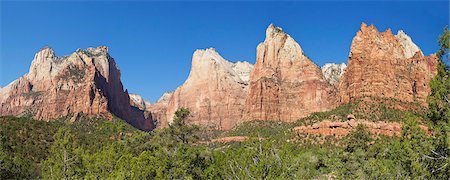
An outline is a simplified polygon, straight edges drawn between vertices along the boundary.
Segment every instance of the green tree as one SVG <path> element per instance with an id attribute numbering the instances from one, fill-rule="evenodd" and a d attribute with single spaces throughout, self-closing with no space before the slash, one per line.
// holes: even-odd
<path id="1" fill-rule="evenodd" d="M 443 34 L 439 36 L 438 42 L 441 48 L 436 54 L 439 57 L 437 69 L 437 74 L 430 83 L 431 91 L 430 95 L 428 96 L 429 110 L 427 115 L 433 123 L 434 136 L 432 138 L 434 147 L 427 157 L 431 160 L 431 164 L 429 170 L 434 178 L 443 179 L 449 179 L 450 165 L 450 92 L 450 71 L 448 65 L 447 67 L 444 61 L 450 62 L 449 61 L 450 33 L 448 26 L 444 28 Z"/>
<path id="2" fill-rule="evenodd" d="M 436 76 L 432 79 L 430 83 L 431 91 L 430 95 L 428 97 L 429 109 L 428 116 L 434 123 L 438 123 L 440 121 L 448 122 L 450 117 L 450 87 L 449 68 L 445 65 L 444 60 L 445 59 L 449 60 L 449 42 L 450 32 L 447 26 L 444 30 L 443 35 L 439 36 L 439 44 L 441 48 L 437 53 L 438 58 L 437 72 Z"/>
<path id="3" fill-rule="evenodd" d="M 50 149 L 50 154 L 47 160 L 43 161 L 42 165 L 43 179 L 74 179 L 80 176 L 81 160 L 81 156 L 82 150 L 77 145 L 75 141 L 75 137 L 70 128 L 66 127 L 60 127 L 54 137 L 54 141 Z"/>
<path id="4" fill-rule="evenodd" d="M 371 136 L 371 133 L 368 131 L 366 126 L 359 124 L 354 131 L 353 131 L 348 135 L 347 135 L 345 140 L 347 145 L 345 149 L 349 152 L 353 152 L 359 149 L 366 151 L 368 150 L 369 144 L 373 139 Z"/>
<path id="5" fill-rule="evenodd" d="M 174 116 L 173 121 L 169 126 L 168 131 L 168 133 L 170 137 L 174 142 L 186 144 L 193 142 L 199 139 L 197 134 L 199 129 L 199 127 L 195 125 L 188 125 L 187 122 L 187 118 L 189 117 L 190 113 L 188 109 L 186 108 L 181 108 L 176 111 Z"/>
<path id="6" fill-rule="evenodd" d="M 431 151 L 432 147 L 430 142 L 425 133 L 419 126 L 417 117 L 409 113 L 404 119 L 404 123 L 402 126 L 402 132 L 400 140 L 400 149 L 392 155 L 399 157 L 402 167 L 406 172 L 408 176 L 416 178 L 423 178 L 429 176 L 428 167 L 428 162 L 425 156 Z"/>

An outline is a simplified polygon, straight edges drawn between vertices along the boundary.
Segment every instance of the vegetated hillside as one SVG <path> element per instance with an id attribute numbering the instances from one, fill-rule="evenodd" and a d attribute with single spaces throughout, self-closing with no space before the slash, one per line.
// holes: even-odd
<path id="1" fill-rule="evenodd" d="M 6 117 L 0 117 L 0 137 L 1 143 L 0 148 L 2 152 L 0 152 L 0 179 L 35 178 L 40 176 L 42 167 L 40 162 L 46 159 L 50 153 L 52 144 L 54 144 L 54 136 L 59 129 L 66 129 L 72 131 L 74 137 L 72 142 L 80 147 L 86 147 L 86 150 L 93 151 L 113 142 L 119 141 L 138 134 L 144 133 L 132 127 L 128 124 L 116 118 L 111 121 L 101 118 L 97 118 L 93 117 L 89 118 L 79 117 L 78 121 L 70 123 L 69 119 L 63 118 L 48 122 L 35 120 L 28 117 L 14 117 L 8 116 Z"/>
<path id="2" fill-rule="evenodd" d="M 65 177 L 72 178 L 129 178 L 133 179 L 164 178 L 170 179 L 183 178 L 206 179 L 239 179 L 255 178 L 262 179 L 285 178 L 289 179 L 308 178 L 395 178 L 429 177 L 446 178 L 445 168 L 438 170 L 442 164 L 427 156 L 435 149 L 436 137 L 428 136 L 418 126 L 421 116 L 405 112 L 397 112 L 404 122 L 401 137 L 374 136 L 361 125 L 339 141 L 333 136 L 305 136 L 292 130 L 295 126 L 304 123 L 306 119 L 317 121 L 319 117 L 327 118 L 343 116 L 350 112 L 354 112 L 358 105 L 348 104 L 327 112 L 317 113 L 293 123 L 269 121 L 256 121 L 246 122 L 228 131 L 212 131 L 186 124 L 184 120 L 189 116 L 189 111 L 185 109 L 178 110 L 172 124 L 167 129 L 158 129 L 150 133 L 141 132 L 120 120 L 109 121 L 99 118 L 81 118 L 72 124 L 65 119 L 48 122 L 37 121 L 29 118 L 1 117 L 2 155 L 1 178 L 31 178 L 60 179 Z M 213 141 L 213 139 L 235 136 L 247 137 L 245 140 L 222 142 Z"/>

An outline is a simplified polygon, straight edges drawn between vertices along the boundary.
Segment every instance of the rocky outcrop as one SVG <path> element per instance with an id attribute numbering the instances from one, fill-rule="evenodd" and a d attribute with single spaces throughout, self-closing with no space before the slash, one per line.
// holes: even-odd
<path id="1" fill-rule="evenodd" d="M 340 64 L 330 63 L 326 63 L 321 69 L 325 79 L 326 80 L 331 84 L 333 85 L 337 83 L 342 75 L 344 74 L 345 70 L 346 66 L 347 67 L 345 63 Z"/>
<path id="2" fill-rule="evenodd" d="M 313 134 L 328 136 L 335 136 L 339 138 L 348 135 L 352 131 L 359 125 L 363 125 L 374 135 L 379 136 L 377 135 L 394 136 L 400 136 L 401 133 L 402 123 L 394 122 L 384 122 L 382 121 L 378 122 L 374 122 L 360 119 L 356 120 L 352 119 L 347 121 L 342 122 L 338 121 L 331 121 L 327 120 L 323 121 L 307 126 L 299 126 L 294 128 L 293 130 L 298 133 Z M 427 127 L 423 125 L 418 126 L 428 134 L 429 132 Z"/>
<path id="3" fill-rule="evenodd" d="M 123 91 L 123 86 L 120 79 L 120 72 L 114 60 L 108 53 L 108 48 L 104 46 L 96 48 L 89 48 L 85 50 L 80 49 L 68 56 L 61 57 L 57 57 L 52 49 L 48 47 L 41 49 L 35 56 L 30 67 L 29 73 L 16 80 L 1 90 L 0 95 L 0 113 L 2 116 L 7 115 L 13 115 L 17 116 L 28 115 L 40 120 L 48 120 L 77 114 L 92 115 L 99 115 L 111 119 L 113 115 L 121 118 L 134 126 L 143 130 L 151 130 L 153 127 L 153 122 L 148 114 L 146 115 L 141 111 L 130 106 L 130 100 L 127 90 Z"/>
<path id="4" fill-rule="evenodd" d="M 410 102 L 418 102 L 426 106 L 426 98 L 430 91 L 429 83 L 436 73 L 436 69 L 437 59 L 435 55 L 423 56 L 420 50 L 402 30 L 397 35 L 393 35 L 390 29 L 384 32 L 380 32 L 372 25 L 368 26 L 363 23 L 360 29 L 353 39 L 349 55 L 348 66 L 344 74 L 339 83 L 339 93 L 340 103 L 346 103 L 362 97 L 369 97 L 392 98 L 403 101 Z"/>
<path id="5" fill-rule="evenodd" d="M 188 78 L 182 85 L 175 90 L 167 104 L 165 118 L 161 118 L 157 120 L 160 126 L 165 127 L 172 121 L 174 113 L 178 108 L 184 107 L 190 109 L 191 115 L 188 121 L 191 123 L 214 129 L 226 130 L 231 128 L 242 119 L 244 102 L 247 93 L 248 75 L 252 67 L 249 63 L 243 62 L 231 63 L 220 56 L 215 49 L 210 48 L 205 50 L 198 50 L 193 54 L 191 71 Z"/>
<path id="6" fill-rule="evenodd" d="M 323 111 L 331 109 L 334 104 L 334 90 L 324 78 L 320 68 L 307 57 L 297 42 L 280 28 L 270 25 L 266 31 L 266 40 L 257 46 L 257 57 L 255 66 L 250 76 L 249 89 L 249 93 L 246 99 L 246 120 L 272 120 L 293 121 L 306 116 L 313 112 Z"/>
<path id="7" fill-rule="evenodd" d="M 417 53 L 418 53 L 422 56 L 424 56 L 422 52 L 417 45 L 413 43 L 412 39 L 402 30 L 399 30 L 395 36 L 397 38 L 401 45 L 404 51 L 405 58 L 411 58 Z"/>
<path id="8" fill-rule="evenodd" d="M 130 104 L 133 106 L 138 108 L 142 110 L 145 110 L 151 106 L 151 103 L 148 102 L 144 99 L 138 94 L 129 94 L 130 98 Z"/>
<path id="9" fill-rule="evenodd" d="M 152 116 L 152 120 L 153 118 L 156 127 L 166 127 L 168 126 L 168 122 L 167 117 L 169 116 L 165 113 L 167 113 L 167 106 L 173 94 L 173 92 L 165 92 L 158 100 L 157 102 L 151 105 L 146 109 L 151 112 Z"/>

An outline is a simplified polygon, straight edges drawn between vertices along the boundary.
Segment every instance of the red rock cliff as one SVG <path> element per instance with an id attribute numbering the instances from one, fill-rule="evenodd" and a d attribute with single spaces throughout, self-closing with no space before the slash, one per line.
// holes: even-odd
<path id="1" fill-rule="evenodd" d="M 189 109 L 191 113 L 189 120 L 190 123 L 216 129 L 227 130 L 231 128 L 242 119 L 245 97 L 247 93 L 248 75 L 253 65 L 246 62 L 240 62 L 232 63 L 224 59 L 217 53 L 215 49 L 210 48 L 205 50 L 196 50 L 192 58 L 192 66 L 189 76 L 186 81 L 171 94 L 168 101 L 156 104 L 164 104 L 160 107 L 153 106 L 153 111 L 165 114 L 166 117 L 159 115 L 157 121 L 161 127 L 165 127 L 172 121 L 175 111 L 179 108 L 184 107 Z"/>
<path id="2" fill-rule="evenodd" d="M 324 78 L 320 68 L 309 59 L 304 53 L 302 49 L 294 39 L 277 27 L 270 25 L 266 31 L 266 40 L 257 46 L 257 55 L 256 63 L 250 77 L 249 90 L 245 105 L 247 120 L 272 120 L 293 121 L 306 116 L 313 112 L 323 111 L 331 109 L 334 105 L 333 94 L 335 93 L 333 88 Z"/>
<path id="3" fill-rule="evenodd" d="M 384 32 L 379 32 L 373 25 L 367 26 L 363 22 L 360 29 L 357 33 L 352 42 L 346 71 L 340 80 L 339 85 L 339 93 L 340 103 L 345 103 L 363 97 L 371 97 L 392 98 L 403 101 L 412 102 L 416 101 L 426 106 L 426 98 L 430 92 L 429 81 L 433 78 L 436 73 L 436 66 L 437 60 L 434 55 L 424 56 L 420 50 L 403 31 L 399 31 L 397 35 L 393 35 L 390 29 Z"/>
<path id="4" fill-rule="evenodd" d="M 139 129 L 150 130 L 153 128 L 153 122 L 150 115 L 146 115 L 136 108 L 130 106 L 130 101 L 128 92 L 123 90 L 123 86 L 120 79 L 120 72 L 113 58 L 109 56 L 107 47 L 101 46 L 97 48 L 89 48 L 86 50 L 79 50 L 68 56 L 60 57 L 56 57 L 53 50 L 47 47 L 38 52 L 33 60 L 28 74 L 21 77 L 4 88 L 0 91 L 0 115 L 30 115 L 37 119 L 44 120 L 48 120 L 80 113 L 87 115 L 100 115 L 110 119 L 114 115 L 126 121 Z"/>

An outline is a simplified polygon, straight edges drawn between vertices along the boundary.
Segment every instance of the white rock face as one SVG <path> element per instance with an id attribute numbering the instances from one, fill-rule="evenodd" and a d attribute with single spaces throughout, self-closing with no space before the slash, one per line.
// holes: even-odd
<path id="1" fill-rule="evenodd" d="M 167 103 L 170 99 L 173 94 L 173 92 L 165 92 L 157 101 L 156 103 Z"/>
<path id="2" fill-rule="evenodd" d="M 210 72 L 211 68 L 209 67 L 212 61 L 218 67 L 218 69 L 223 71 L 223 73 L 229 74 L 232 79 L 236 82 L 245 86 L 248 84 L 249 76 L 250 72 L 254 66 L 247 62 L 239 62 L 233 63 L 224 59 L 214 48 L 209 48 L 207 49 L 200 49 L 195 51 L 193 55 L 192 62 L 192 68 L 190 76 L 188 79 L 189 80 L 191 76 L 195 79 L 205 79 L 205 77 L 211 75 L 207 73 L 218 73 L 216 72 Z M 212 69 L 217 69 L 216 67 Z"/>
<path id="3" fill-rule="evenodd" d="M 232 68 L 237 74 L 242 81 L 247 85 L 250 77 L 251 70 L 253 69 L 253 65 L 245 61 L 238 61 L 232 64 Z"/>
<path id="4" fill-rule="evenodd" d="M 178 108 L 183 107 L 188 108 L 191 113 L 188 122 L 194 124 L 205 126 L 216 129 L 230 129 L 242 120 L 243 111 L 243 107 L 248 88 L 249 74 L 253 66 L 246 62 L 239 62 L 233 63 L 226 60 L 213 48 L 201 50 L 195 50 L 192 59 L 192 64 L 190 73 L 186 81 L 176 89 L 168 102 L 164 117 L 155 113 L 160 126 L 165 127 L 172 122 L 174 113 Z"/>
<path id="5" fill-rule="evenodd" d="M 325 78 L 330 84 L 334 84 L 339 81 L 340 78 L 344 73 L 347 66 L 345 63 L 340 64 L 330 63 L 326 63 L 321 69 L 323 74 Z"/>
<path id="6" fill-rule="evenodd" d="M 152 104 L 142 98 L 140 95 L 136 94 L 129 94 L 130 98 L 130 102 L 133 106 L 133 104 L 137 106 L 139 106 L 137 107 L 144 110 L 146 109 Z"/>
<path id="7" fill-rule="evenodd" d="M 413 57 L 418 51 L 423 57 L 423 53 L 422 52 L 416 44 L 414 44 L 410 37 L 405 33 L 404 32 L 403 30 L 399 30 L 397 34 L 398 35 L 395 35 L 399 41 L 402 46 L 403 46 L 405 55 L 406 58 L 410 58 Z"/>

